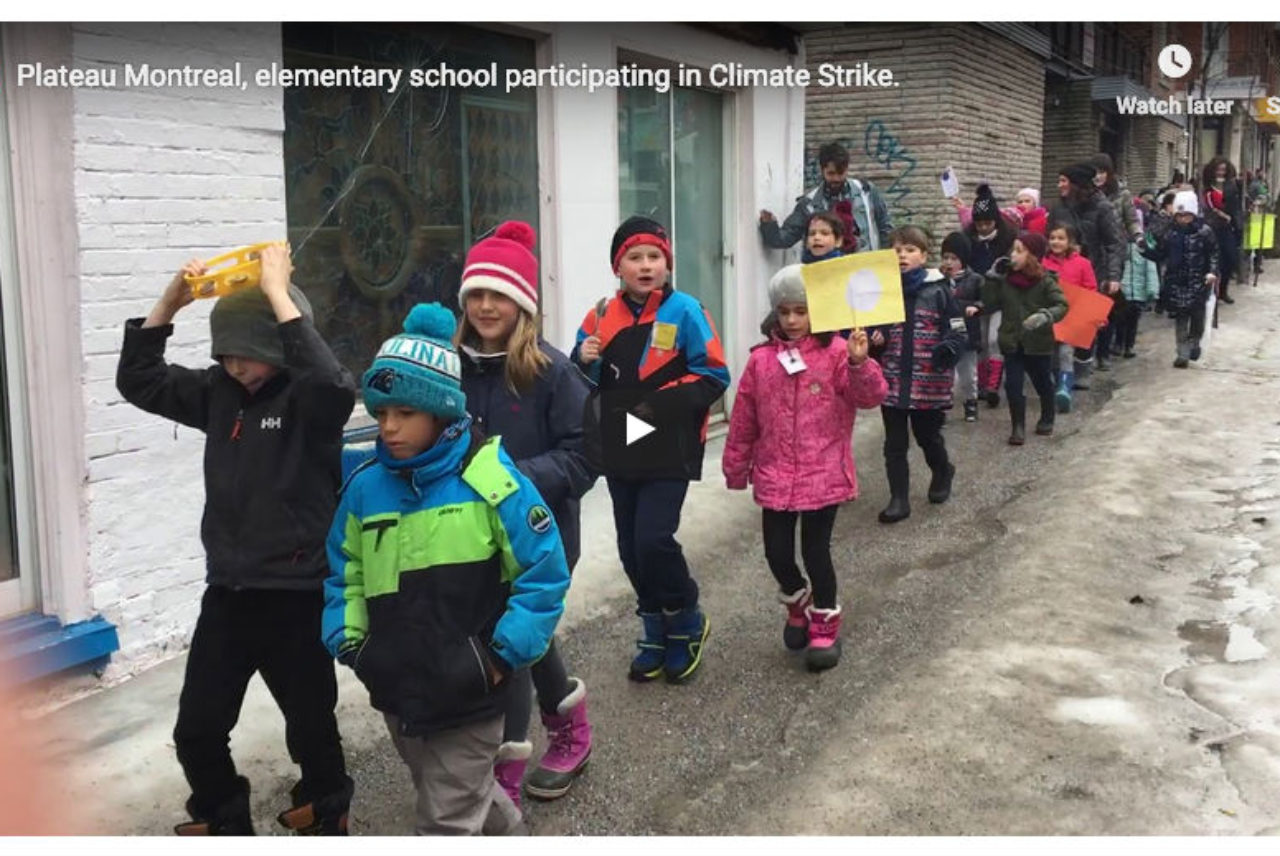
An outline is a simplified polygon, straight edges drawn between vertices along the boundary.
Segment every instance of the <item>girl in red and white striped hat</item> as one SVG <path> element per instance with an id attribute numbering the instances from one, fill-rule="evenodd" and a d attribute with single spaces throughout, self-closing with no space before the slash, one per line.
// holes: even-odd
<path id="1" fill-rule="evenodd" d="M 571 572 L 580 553 L 579 500 L 597 479 L 583 452 L 583 413 L 589 389 L 586 379 L 565 355 L 539 337 L 538 262 L 533 254 L 535 231 L 525 222 L 508 221 L 472 247 L 466 258 L 459 294 L 463 315 L 456 337 L 462 368 L 462 386 L 474 422 L 488 435 L 501 435 L 504 448 L 542 495 L 557 522 Z M 527 739 L 532 697 L 536 693 L 541 719 L 548 732 L 548 749 L 524 785 L 525 792 L 542 800 L 563 796 L 586 765 L 591 751 L 591 728 L 587 715 L 584 681 L 568 675 L 553 638 L 546 654 L 529 669 L 516 674 L 509 693 L 503 737 L 494 771 L 498 781 L 519 807 L 521 785 L 533 745 Z"/>

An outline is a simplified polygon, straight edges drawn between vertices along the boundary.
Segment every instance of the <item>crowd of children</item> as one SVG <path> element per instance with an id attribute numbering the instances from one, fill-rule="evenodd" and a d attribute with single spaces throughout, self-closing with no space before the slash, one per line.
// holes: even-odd
<path id="1" fill-rule="evenodd" d="M 415 784 L 418 833 L 502 834 L 519 828 L 521 794 L 552 800 L 566 793 L 587 764 L 593 747 L 584 680 L 570 675 L 553 637 L 580 548 L 579 500 L 603 474 L 612 501 L 620 564 L 634 590 L 641 632 L 627 675 L 635 681 L 687 682 L 701 666 L 711 625 L 676 533 L 690 481 L 700 479 L 710 410 L 731 382 L 713 319 L 695 299 L 671 287 L 672 248 L 662 224 L 638 215 L 620 224 L 608 258 L 621 287 L 587 313 L 568 356 L 539 336 L 539 278 L 533 229 L 507 222 L 468 251 L 460 292 L 461 319 L 437 304 L 415 306 L 360 379 L 363 403 L 380 430 L 371 454 L 343 480 L 339 466 L 342 429 L 355 403 L 356 383 L 318 335 L 283 246 L 263 250 L 261 286 L 220 299 L 210 318 L 214 367 L 193 371 L 164 362 L 173 316 L 193 299 L 183 277 L 204 272 L 197 261 L 179 271 L 147 318 L 128 321 L 116 382 L 128 402 L 205 432 L 207 586 L 189 657 L 173 739 L 191 792 L 180 834 L 251 834 L 248 781 L 237 773 L 227 744 L 251 676 L 260 672 L 286 719 L 288 751 L 303 772 L 279 823 L 300 833 L 345 835 L 354 782 L 347 776 L 336 717 L 335 658 L 363 682 Z M 740 377 L 721 465 L 728 490 L 751 489 L 761 511 L 764 555 L 785 612 L 783 643 L 817 672 L 838 664 L 842 613 L 830 543 L 839 506 L 859 495 L 851 437 L 858 409 L 880 408 L 890 500 L 878 519 L 888 525 L 909 517 L 911 435 L 930 469 L 929 502 L 947 502 L 956 474 L 942 431 L 957 386 L 966 422 L 977 421 L 979 399 L 997 407 L 1002 377 L 1014 446 L 1026 442 L 1026 378 L 1040 399 L 1035 434 L 1049 435 L 1091 366 L 1105 370 L 1113 352 L 1133 357 L 1139 317 L 1154 300 L 1175 320 L 1178 368 L 1199 358 L 1208 296 L 1218 283 L 1222 250 L 1193 190 L 1176 189 L 1153 211 L 1121 189 L 1108 158 L 1061 170 L 1061 203 L 1049 214 L 1033 188 L 1018 190 L 1015 207 L 1002 210 L 990 186 L 981 185 L 971 209 L 957 203 L 962 225 L 936 245 L 925 229 L 905 224 L 885 236 L 899 263 L 905 321 L 865 330 L 813 333 L 801 263 L 781 268 L 768 283 L 769 313 Z M 678 438 L 679 459 L 638 470 L 589 453 L 602 429 L 592 406 L 592 392 L 618 393 Z M 1092 348 L 1054 341 L 1072 288 L 1102 292 L 1115 303 Z M 802 264 L 826 261 L 856 249 L 853 221 L 837 205 L 808 215 Z M 535 699 L 548 748 L 532 772 L 529 726 Z"/>

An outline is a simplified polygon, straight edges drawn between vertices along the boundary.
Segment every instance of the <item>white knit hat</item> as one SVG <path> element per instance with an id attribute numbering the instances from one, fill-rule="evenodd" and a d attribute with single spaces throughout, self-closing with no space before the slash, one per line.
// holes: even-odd
<path id="1" fill-rule="evenodd" d="M 1189 190 L 1184 190 L 1176 193 L 1174 200 L 1174 213 L 1189 213 L 1199 217 L 1199 207 L 1197 194 L 1193 191 Z"/>
<path id="2" fill-rule="evenodd" d="M 770 306 L 775 309 L 782 303 L 807 303 L 807 299 L 802 272 L 803 264 L 793 264 L 781 268 L 772 278 L 768 287 L 768 295 Z"/>

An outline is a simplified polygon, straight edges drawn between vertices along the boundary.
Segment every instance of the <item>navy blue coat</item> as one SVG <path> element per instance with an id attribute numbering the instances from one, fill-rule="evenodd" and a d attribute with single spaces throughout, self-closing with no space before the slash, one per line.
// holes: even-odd
<path id="1" fill-rule="evenodd" d="M 505 380 L 505 356 L 474 357 L 464 348 L 459 350 L 462 368 L 462 387 L 467 397 L 467 408 L 479 428 L 488 436 L 501 436 L 502 445 L 519 470 L 531 480 L 552 511 L 561 534 L 570 570 L 575 566 L 580 554 L 579 500 L 593 485 L 598 475 L 590 466 L 583 451 L 583 416 L 590 385 L 576 366 L 563 354 L 540 339 L 539 348 L 552 361 L 530 390 L 519 396 L 511 391 Z"/>

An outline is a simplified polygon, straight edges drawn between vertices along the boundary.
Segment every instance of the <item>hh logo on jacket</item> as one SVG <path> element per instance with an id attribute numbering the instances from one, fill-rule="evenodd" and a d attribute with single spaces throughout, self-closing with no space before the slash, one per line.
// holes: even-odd
<path id="1" fill-rule="evenodd" d="M 273 417 L 264 417 L 261 421 L 260 427 L 262 430 L 273 429 L 277 430 L 282 428 L 282 417 L 278 416 Z"/>

